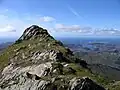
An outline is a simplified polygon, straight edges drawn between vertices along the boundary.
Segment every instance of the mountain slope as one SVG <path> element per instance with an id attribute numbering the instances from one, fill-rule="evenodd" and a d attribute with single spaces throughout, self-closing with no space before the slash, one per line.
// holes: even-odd
<path id="1" fill-rule="evenodd" d="M 119 77 L 120 73 L 120 69 L 110 66 L 99 64 L 92 64 L 88 67 L 92 69 L 91 70 L 93 73 L 101 75 L 109 79 L 114 80 L 120 80 L 120 75 Z"/>
<path id="2" fill-rule="evenodd" d="M 33 62 L 31 59 L 33 58 L 35 58 L 35 54 L 41 54 L 39 53 L 44 52 L 44 54 L 47 50 L 50 54 L 50 52 L 55 52 L 56 55 L 55 55 L 56 58 L 60 58 L 62 59 L 63 57 L 56 57 L 57 54 L 62 54 L 67 57 L 70 53 L 71 56 L 72 53 L 67 49 L 66 49 L 63 47 L 61 42 L 56 41 L 53 37 L 48 34 L 47 30 L 40 28 L 37 26 L 34 25 L 26 29 L 22 36 L 17 40 L 15 44 L 11 45 L 10 47 L 6 49 L 4 53 L 1 55 L 0 60 L 3 61 L 4 61 L 2 64 L 1 62 L 0 68 L 4 68 L 2 67 L 6 66 L 6 62 L 12 63 L 13 62 L 17 64 L 17 65 L 21 63 L 22 65 L 26 63 L 26 60 L 30 59 L 29 61 L 29 62 L 33 64 L 34 61 L 35 64 L 35 60 L 36 61 L 38 65 L 37 59 L 33 59 Z M 30 38 L 29 39 L 29 40 L 26 39 Z M 7 60 L 10 59 L 10 61 Z M 34 32 L 31 31 L 33 30 Z M 53 56 L 54 58 L 54 55 L 52 55 Z M 17 59 L 17 63 L 16 61 Z M 5 62 L 5 64 L 3 63 Z M 34 29 L 31 29 L 32 28 Z M 28 62 L 27 63 L 28 65 Z"/>
<path id="3" fill-rule="evenodd" d="M 0 90 L 105 90 L 102 86 L 95 84 L 98 83 L 104 85 L 109 83 L 109 81 L 104 79 L 103 77 L 98 75 L 92 74 L 88 67 L 86 62 L 79 59 L 75 58 L 71 51 L 67 48 L 66 49 L 60 41 L 56 41 L 47 31 L 47 30 L 35 25 L 32 25 L 32 26 L 28 28 L 24 31 L 22 36 L 12 45 L 7 48 L 2 54 L 0 57 L 0 73 L 1 71 L 0 80 Z"/>

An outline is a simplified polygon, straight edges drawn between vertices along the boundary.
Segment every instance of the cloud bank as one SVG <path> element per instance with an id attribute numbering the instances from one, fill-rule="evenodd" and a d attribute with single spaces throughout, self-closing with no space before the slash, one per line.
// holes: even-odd
<path id="1" fill-rule="evenodd" d="M 58 28 L 58 30 L 67 31 L 79 31 L 80 30 L 80 26 L 78 25 L 73 25 L 69 26 L 62 24 L 56 24 L 55 27 L 56 31 Z"/>
<path id="2" fill-rule="evenodd" d="M 111 28 L 110 29 L 108 28 L 97 28 L 87 27 L 89 26 L 82 27 L 79 25 L 68 25 L 60 24 L 56 24 L 54 29 L 52 30 L 55 30 L 57 32 L 75 32 L 80 34 L 81 35 L 90 35 L 95 36 L 93 35 L 98 36 L 106 36 L 104 35 L 108 36 L 111 35 L 109 36 L 113 35 L 115 36 L 116 35 L 120 35 L 120 30 Z"/>
<path id="3" fill-rule="evenodd" d="M 45 17 L 40 17 L 40 21 L 45 22 L 50 22 L 55 21 L 55 18 L 48 16 L 43 16 Z"/>
<path id="4" fill-rule="evenodd" d="M 9 25 L 2 28 L 1 26 L 0 30 L 1 34 L 3 31 L 3 33 L 10 32 L 16 32 L 16 30 L 14 29 L 15 28 Z"/>

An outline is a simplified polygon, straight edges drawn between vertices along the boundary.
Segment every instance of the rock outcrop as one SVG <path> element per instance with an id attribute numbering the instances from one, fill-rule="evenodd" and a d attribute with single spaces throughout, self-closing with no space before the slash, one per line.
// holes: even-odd
<path id="1" fill-rule="evenodd" d="M 70 90 L 106 90 L 104 88 L 98 85 L 90 79 L 88 77 L 84 77 L 81 79 L 77 79 L 75 78 L 70 81 L 73 81 L 71 85 Z"/>
<path id="2" fill-rule="evenodd" d="M 23 33 L 23 35 L 17 40 L 27 40 L 39 38 L 39 39 L 49 37 L 54 38 L 51 36 L 50 35 L 47 31 L 47 30 L 40 27 L 36 25 L 32 25 L 32 26 L 26 29 Z"/>
<path id="3" fill-rule="evenodd" d="M 0 65 L 1 70 L 0 85 L 0 90 L 105 90 L 102 86 L 98 85 L 88 77 L 91 75 L 92 76 L 91 72 L 87 69 L 87 63 L 83 61 L 79 61 L 77 62 L 74 56 L 71 51 L 67 48 L 65 48 L 61 42 L 57 41 L 44 29 L 38 26 L 34 25 L 25 30 L 23 34 L 14 44 L 7 48 L 4 52 L 0 57 L 0 62 L 2 62 Z M 83 75 L 88 75 L 87 79 L 83 77 Z M 76 62 L 80 64 L 77 66 Z M 80 65 L 83 67 L 78 66 Z"/>

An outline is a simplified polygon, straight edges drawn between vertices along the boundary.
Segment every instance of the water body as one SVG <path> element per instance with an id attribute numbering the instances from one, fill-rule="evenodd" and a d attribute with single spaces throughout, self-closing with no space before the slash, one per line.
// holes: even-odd
<path id="1" fill-rule="evenodd" d="M 120 37 L 67 37 L 69 38 L 65 37 L 55 37 L 55 39 L 59 40 L 65 44 L 77 44 L 75 45 L 80 44 L 96 43 L 103 43 L 116 44 L 120 45 Z M 14 38 L 0 38 L 0 43 L 13 42 L 18 39 Z"/>
<path id="2" fill-rule="evenodd" d="M 78 37 L 74 38 L 70 37 L 68 38 L 64 37 L 66 38 L 60 37 L 59 38 L 57 37 L 56 39 L 61 41 L 65 44 L 77 44 L 75 45 L 79 44 L 83 44 L 94 43 L 104 43 L 113 44 L 120 45 L 120 37 Z"/>
<path id="3" fill-rule="evenodd" d="M 15 38 L 0 38 L 0 44 L 3 43 L 9 42 L 13 42 L 17 39 Z"/>

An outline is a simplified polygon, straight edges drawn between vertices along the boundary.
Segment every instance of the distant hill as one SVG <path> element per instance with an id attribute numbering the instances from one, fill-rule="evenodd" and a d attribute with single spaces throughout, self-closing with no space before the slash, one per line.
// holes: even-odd
<path id="1" fill-rule="evenodd" d="M 0 46 L 0 52 L 1 52 L 9 46 L 13 44 L 13 42 L 8 42 L 4 43 L 1 43 Z"/>
<path id="2" fill-rule="evenodd" d="M 113 43 L 108 43 L 110 44 L 106 43 L 88 43 L 87 45 L 87 41 L 85 45 L 83 44 L 66 44 L 66 47 L 70 48 L 72 50 L 76 57 L 79 57 L 85 60 L 87 63 L 92 64 L 104 64 L 110 66 L 116 67 L 119 68 L 120 66 L 119 61 L 120 63 L 120 51 L 119 53 L 120 49 L 120 46 Z"/>

